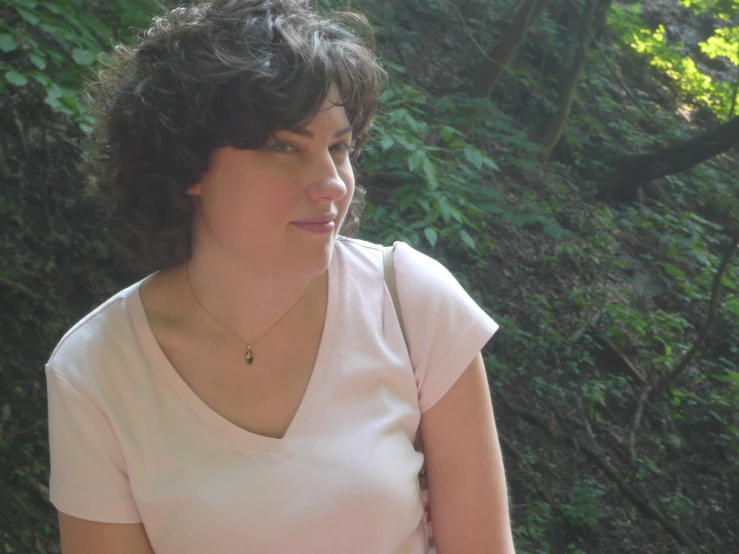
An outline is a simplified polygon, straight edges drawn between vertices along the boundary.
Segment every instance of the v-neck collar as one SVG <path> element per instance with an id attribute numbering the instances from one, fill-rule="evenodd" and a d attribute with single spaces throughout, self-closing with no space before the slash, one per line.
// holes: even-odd
<path id="1" fill-rule="evenodd" d="M 338 315 L 341 310 L 341 298 L 342 282 L 339 239 L 334 244 L 332 256 L 328 269 L 328 296 L 325 320 L 314 368 L 302 400 L 284 436 L 278 439 L 254 433 L 240 427 L 219 414 L 205 403 L 188 385 L 169 361 L 157 341 L 147 318 L 140 294 L 140 286 L 146 279 L 142 280 L 131 288 L 130 294 L 126 298 L 126 303 L 136 335 L 145 354 L 152 364 L 162 375 L 168 384 L 184 405 L 209 427 L 230 441 L 250 449 L 271 451 L 291 456 L 293 443 L 302 433 L 319 400 L 322 387 L 330 367 Z"/>

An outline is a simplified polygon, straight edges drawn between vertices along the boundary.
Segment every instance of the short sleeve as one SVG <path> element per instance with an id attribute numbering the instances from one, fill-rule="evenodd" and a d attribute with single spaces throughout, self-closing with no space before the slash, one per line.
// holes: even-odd
<path id="1" fill-rule="evenodd" d="M 131 493 L 122 452 L 110 422 L 102 410 L 85 395 L 78 390 L 61 374 L 47 365 L 46 370 L 49 434 L 50 464 L 50 500 L 59 511 L 79 518 L 108 523 L 139 523 L 141 519 Z"/>
<path id="2" fill-rule="evenodd" d="M 412 363 L 418 388 L 420 412 L 425 412 L 443 397 L 498 329 L 498 325 L 470 296 L 451 273 L 439 262 L 404 243 L 397 243 L 394 261 L 399 299 Z"/>

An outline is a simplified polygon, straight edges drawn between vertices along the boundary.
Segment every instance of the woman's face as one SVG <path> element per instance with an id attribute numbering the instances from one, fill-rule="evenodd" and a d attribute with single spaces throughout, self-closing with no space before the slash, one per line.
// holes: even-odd
<path id="1" fill-rule="evenodd" d="M 343 107 L 332 105 L 340 100 L 337 89 L 333 86 L 319 113 L 301 129 L 293 131 L 279 131 L 261 150 L 242 150 L 226 147 L 213 151 L 209 169 L 198 183 L 189 189 L 188 193 L 198 198 L 195 217 L 195 249 L 216 249 L 228 258 L 234 257 L 260 272 L 279 278 L 309 278 L 324 272 L 331 258 L 334 241 L 345 217 L 354 192 L 354 176 L 350 160 L 352 139 L 350 125 Z M 329 223 L 306 223 L 315 218 Z"/>

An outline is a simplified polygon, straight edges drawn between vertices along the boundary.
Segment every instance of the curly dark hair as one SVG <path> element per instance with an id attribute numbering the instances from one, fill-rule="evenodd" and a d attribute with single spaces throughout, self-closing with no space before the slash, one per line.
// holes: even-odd
<path id="1" fill-rule="evenodd" d="M 374 56 L 374 37 L 366 17 L 356 12 L 323 12 L 305 0 L 215 0 L 176 8 L 164 16 L 154 18 L 152 26 L 138 35 L 135 46 L 117 45 L 108 64 L 87 87 L 87 105 L 97 119 L 85 146 L 87 157 L 85 170 L 92 195 L 103 205 L 107 230 L 120 253 L 136 270 L 155 271 L 183 265 L 190 257 L 194 206 L 185 191 L 200 180 L 215 149 L 226 146 L 242 149 L 261 149 L 276 130 L 294 128 L 318 114 L 332 84 L 336 85 L 353 132 L 353 163 L 367 137 L 386 75 Z M 341 232 L 345 235 L 356 234 L 366 191 L 358 185 Z"/>

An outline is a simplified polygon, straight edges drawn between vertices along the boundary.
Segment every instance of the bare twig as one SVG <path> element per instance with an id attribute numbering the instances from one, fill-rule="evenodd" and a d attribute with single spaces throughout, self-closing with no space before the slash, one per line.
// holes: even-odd
<path id="1" fill-rule="evenodd" d="M 13 116 L 14 122 L 18 131 L 18 134 L 20 141 L 24 154 L 26 160 L 30 162 L 29 148 L 22 120 L 17 110 L 15 108 L 13 111 Z"/>
<path id="2" fill-rule="evenodd" d="M 11 280 L 0 275 L 0 285 L 17 290 L 36 300 L 41 300 L 42 296 L 32 291 L 22 284 Z"/>
<path id="3" fill-rule="evenodd" d="M 590 445 L 595 448 L 596 446 L 596 440 L 591 426 L 589 420 L 587 412 L 582 404 L 582 401 L 579 395 L 576 396 L 576 401 L 580 410 L 580 414 L 588 436 Z"/>
<path id="4" fill-rule="evenodd" d="M 612 350 L 620 359 L 631 374 L 643 385 L 647 385 L 649 384 L 646 378 L 635 366 L 630 360 L 614 343 L 604 336 L 602 340 L 607 343 Z"/>
<path id="5" fill-rule="evenodd" d="M 632 462 L 636 461 L 635 443 L 636 439 L 636 434 L 642 418 L 645 405 L 652 387 L 648 384 L 642 391 L 638 401 L 637 407 L 634 414 L 632 426 L 630 431 L 629 450 Z"/>

